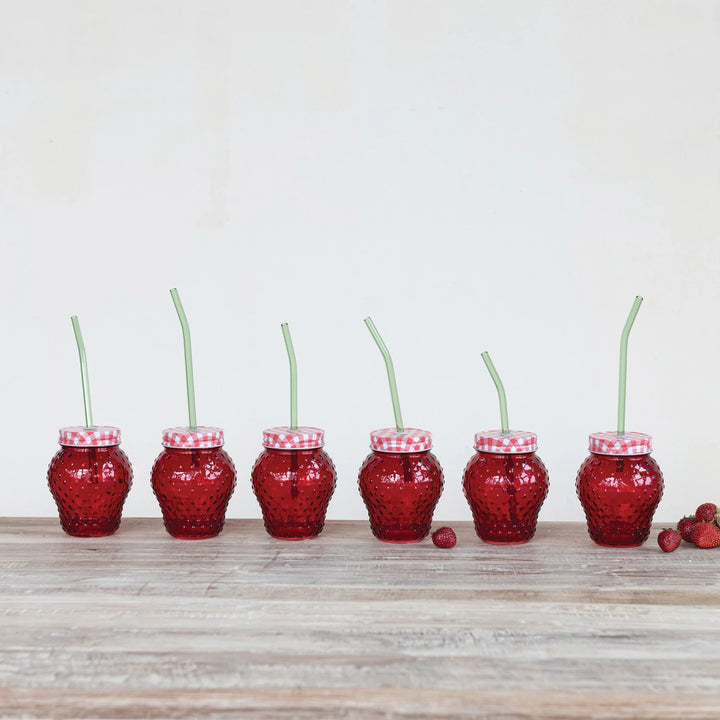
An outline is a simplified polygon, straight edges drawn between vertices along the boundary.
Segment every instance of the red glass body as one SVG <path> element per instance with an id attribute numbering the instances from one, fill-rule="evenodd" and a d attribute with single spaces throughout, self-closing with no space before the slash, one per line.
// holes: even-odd
<path id="1" fill-rule="evenodd" d="M 57 504 L 62 528 L 67 534 L 80 537 L 95 537 L 113 534 L 120 524 L 122 508 L 132 483 L 132 469 L 128 458 L 118 445 L 94 447 L 62 446 L 52 459 L 47 474 L 48 485 Z"/>
<path id="2" fill-rule="evenodd" d="M 579 469 L 576 482 L 577 494 L 585 511 L 590 536 L 599 545 L 619 547 L 632 547 L 641 545 L 649 536 L 653 515 L 662 495 L 664 486 L 662 472 L 653 458 L 649 454 L 622 456 L 604 455 L 591 453 Z"/>
<path id="3" fill-rule="evenodd" d="M 427 536 L 430 530 L 433 512 L 443 489 L 443 471 L 436 457 L 430 451 L 405 453 L 373 451 L 365 460 L 359 472 L 359 489 L 368 511 L 372 532 L 379 539 L 386 542 L 403 543 L 418 542 Z"/>
<path id="4" fill-rule="evenodd" d="M 165 448 L 155 461 L 152 471 L 152 487 L 160 505 L 166 530 L 174 537 L 184 539 L 199 539 L 213 537 L 219 534 L 223 528 L 227 506 L 236 484 L 235 467 L 229 455 L 220 447 L 205 449 L 191 449 Z"/>
<path id="5" fill-rule="evenodd" d="M 485 542 L 497 544 L 521 544 L 529 541 L 535 533 L 538 514 L 548 492 L 548 473 L 540 458 L 533 452 L 516 454 L 483 452 L 478 451 L 466 466 L 463 477 L 464 492 L 472 511 L 477 535 Z"/>
<path id="6" fill-rule="evenodd" d="M 336 485 L 336 473 L 334 465 L 322 448 L 289 450 L 265 448 L 255 463 L 252 472 L 253 489 L 260 504 L 266 529 L 269 534 L 278 539 L 297 540 L 315 537 L 322 531 L 329 502 Z"/>

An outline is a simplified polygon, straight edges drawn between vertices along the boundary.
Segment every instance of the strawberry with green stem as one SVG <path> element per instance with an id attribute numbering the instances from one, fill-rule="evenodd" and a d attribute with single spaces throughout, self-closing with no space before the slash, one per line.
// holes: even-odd
<path id="1" fill-rule="evenodd" d="M 698 548 L 707 549 L 720 546 L 720 529 L 712 523 L 708 522 L 698 522 L 694 528 L 692 537 L 694 543 Z"/>

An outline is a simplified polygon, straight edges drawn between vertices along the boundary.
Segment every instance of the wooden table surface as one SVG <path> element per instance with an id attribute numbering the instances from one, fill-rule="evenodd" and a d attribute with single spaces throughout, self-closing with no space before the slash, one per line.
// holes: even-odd
<path id="1" fill-rule="evenodd" d="M 0 519 L 0 713 L 1 717 L 106 718 L 673 718 L 710 718 L 720 713 L 720 549 L 704 551 L 685 545 L 669 556 L 658 550 L 654 533 L 646 546 L 625 551 L 594 546 L 581 523 L 541 523 L 534 541 L 524 546 L 500 547 L 480 543 L 470 523 L 454 523 L 459 545 L 449 551 L 435 548 L 429 540 L 413 545 L 389 545 L 373 539 L 366 522 L 329 522 L 320 538 L 301 542 L 273 541 L 257 520 L 230 520 L 218 539 L 180 542 L 167 536 L 159 519 L 125 519 L 116 535 L 95 540 L 65 537 L 55 519 Z"/>

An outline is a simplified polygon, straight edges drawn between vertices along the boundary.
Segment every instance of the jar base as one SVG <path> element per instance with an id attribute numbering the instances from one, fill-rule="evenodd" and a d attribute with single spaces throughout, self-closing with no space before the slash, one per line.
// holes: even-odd
<path id="1" fill-rule="evenodd" d="M 411 544 L 421 542 L 424 538 L 424 537 L 412 539 L 393 539 L 375 536 L 379 541 L 391 544 Z"/>
<path id="2" fill-rule="evenodd" d="M 195 533 L 197 534 L 184 533 L 183 531 L 173 531 L 167 530 L 168 534 L 170 534 L 173 538 L 183 540 L 199 540 L 210 539 L 216 537 L 220 534 L 220 531 L 212 533 L 204 534 Z"/>
<path id="3" fill-rule="evenodd" d="M 389 543 L 402 544 L 416 543 L 421 541 L 429 535 L 429 528 L 424 532 L 416 529 L 396 528 L 385 528 L 381 531 L 376 528 L 371 526 L 372 533 L 380 541 Z"/>
<path id="4" fill-rule="evenodd" d="M 61 526 L 63 531 L 68 535 L 74 537 L 104 537 L 112 535 L 116 532 L 120 524 L 120 518 L 91 521 L 83 520 L 69 521 L 61 519 Z"/>
<path id="5" fill-rule="evenodd" d="M 640 546 L 648 539 L 650 532 L 650 526 L 645 530 L 641 530 L 630 523 L 615 523 L 608 528 L 608 526 L 600 530 L 588 527 L 588 533 L 593 541 L 598 545 L 606 547 L 627 548 Z"/>
<path id="6" fill-rule="evenodd" d="M 177 539 L 188 540 L 194 540 L 209 539 L 218 536 L 222 530 L 224 525 L 224 520 L 207 522 L 202 523 L 198 522 L 190 523 L 170 522 L 165 520 L 164 524 L 167 532 L 173 537 Z"/>
<path id="7" fill-rule="evenodd" d="M 271 525 L 265 524 L 265 528 L 268 534 L 275 539 L 290 541 L 311 539 L 317 537 L 322 531 L 324 527 L 324 522 L 321 526 L 296 523 L 275 523 Z"/>
<path id="8" fill-rule="evenodd" d="M 522 525 L 517 523 L 507 522 L 484 523 L 480 524 L 476 521 L 475 525 L 476 535 L 484 542 L 489 544 L 504 545 L 513 545 L 524 544 L 528 542 L 534 537 L 536 530 L 536 525 L 529 526 L 528 524 Z"/>
<path id="9" fill-rule="evenodd" d="M 525 539 L 515 540 L 489 539 L 481 537 L 480 535 L 480 539 L 486 544 L 499 545 L 519 545 L 526 544 L 533 538 L 529 537 Z"/>
<path id="10" fill-rule="evenodd" d="M 602 547 L 617 548 L 629 548 L 638 547 L 644 544 L 645 540 L 619 541 L 615 542 L 601 541 L 597 539 L 592 538 L 595 544 Z"/>

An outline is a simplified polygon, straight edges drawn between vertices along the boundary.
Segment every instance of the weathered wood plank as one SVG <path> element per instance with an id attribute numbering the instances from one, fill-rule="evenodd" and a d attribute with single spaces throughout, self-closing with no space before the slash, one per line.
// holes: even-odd
<path id="1" fill-rule="evenodd" d="M 0 521 L 0 714 L 5 717 L 295 717 L 299 718 L 478 717 L 709 717 L 720 699 L 720 552 L 683 547 L 672 555 L 662 554 L 653 542 L 633 550 L 600 549 L 589 540 L 582 524 L 541 524 L 536 539 L 526 546 L 500 547 L 479 543 L 469 522 L 455 524 L 459 546 L 443 552 L 427 541 L 416 545 L 386 545 L 373 539 L 365 522 L 331 522 L 320 538 L 295 544 L 268 538 L 258 520 L 230 520 L 224 533 L 214 540 L 186 542 L 167 537 L 158 519 L 126 519 L 114 537 L 91 540 L 69 538 L 49 519 L 4 519 Z"/>
<path id="2" fill-rule="evenodd" d="M 411 693 L 397 688 L 327 689 L 210 690 L 206 691 L 129 690 L 109 697 L 103 691 L 41 690 L 5 690 L 0 687 L 0 702 L 8 716 L 24 714 L 29 706 L 37 716 L 71 720 L 104 717 L 132 720 L 148 718 L 228 720 L 235 718 L 253 718 L 257 720 L 308 720 L 336 718 L 342 720 L 386 720 L 390 718 L 423 720 L 487 718 L 497 720 L 544 718 L 555 720 L 575 720 L 588 717 L 623 720 L 648 717 L 658 720 L 678 720 L 677 696 L 663 692 L 568 694 L 546 691 L 529 691 L 521 695 L 497 691 L 462 690 L 452 693 L 434 690 L 415 690 Z M 705 695 L 698 697 L 688 697 L 682 711 L 683 720 L 704 720 L 715 717 L 720 695 Z"/>

